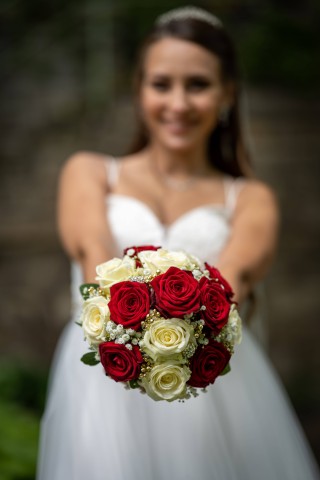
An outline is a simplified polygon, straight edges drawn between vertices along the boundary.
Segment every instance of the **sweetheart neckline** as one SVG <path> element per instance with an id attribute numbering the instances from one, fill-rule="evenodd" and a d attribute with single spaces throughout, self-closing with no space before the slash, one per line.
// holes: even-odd
<path id="1" fill-rule="evenodd" d="M 149 205 L 143 201 L 133 196 L 122 194 L 114 193 L 110 192 L 106 197 L 106 202 L 108 202 L 110 198 L 115 197 L 121 198 L 130 201 L 132 201 L 143 207 L 155 220 L 164 230 L 169 230 L 171 229 L 184 219 L 195 212 L 208 209 L 221 210 L 229 213 L 227 206 L 221 203 L 209 203 L 198 206 L 188 210 L 179 216 L 172 222 L 168 224 L 163 223 L 159 217 Z"/>

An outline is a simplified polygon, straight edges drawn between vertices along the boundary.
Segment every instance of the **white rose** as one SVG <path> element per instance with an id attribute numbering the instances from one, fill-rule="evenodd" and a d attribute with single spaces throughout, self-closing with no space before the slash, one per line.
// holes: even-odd
<path id="1" fill-rule="evenodd" d="M 233 345 L 236 344 L 240 344 L 242 339 L 242 326 L 241 319 L 237 310 L 235 304 L 232 304 L 230 309 L 227 326 L 227 340 L 231 342 Z"/>
<path id="2" fill-rule="evenodd" d="M 169 319 L 160 319 L 155 321 L 145 333 L 143 338 L 140 342 L 141 349 L 155 361 L 156 361 L 162 358 L 178 354 L 184 351 L 190 343 L 196 344 L 193 328 L 191 325 L 180 319 L 176 318 Z"/>
<path id="3" fill-rule="evenodd" d="M 189 379 L 191 375 L 190 369 L 186 366 L 182 366 L 172 361 L 162 363 L 153 367 L 151 371 L 141 381 L 142 386 L 144 387 L 148 395 L 155 400 L 163 400 L 172 401 L 176 399 L 184 397 L 186 390 L 186 383 Z"/>
<path id="4" fill-rule="evenodd" d="M 192 265 L 196 261 L 195 257 L 189 255 L 182 251 L 168 251 L 164 249 L 159 249 L 156 251 L 143 251 L 138 253 L 138 256 L 141 262 L 146 269 L 150 270 L 152 274 L 155 274 L 158 269 L 162 273 L 166 272 L 171 266 L 190 270 Z"/>
<path id="5" fill-rule="evenodd" d="M 85 337 L 91 346 L 95 346 L 105 340 L 106 331 L 105 324 L 109 321 L 110 317 L 110 313 L 108 305 L 109 300 L 102 296 L 98 296 L 89 299 L 85 301 L 80 319 Z"/>
<path id="6" fill-rule="evenodd" d="M 135 260 L 125 255 L 123 259 L 115 258 L 97 266 L 96 269 L 97 276 L 96 278 L 99 282 L 100 286 L 109 289 L 112 285 L 121 281 L 128 280 L 129 277 L 135 274 Z"/>

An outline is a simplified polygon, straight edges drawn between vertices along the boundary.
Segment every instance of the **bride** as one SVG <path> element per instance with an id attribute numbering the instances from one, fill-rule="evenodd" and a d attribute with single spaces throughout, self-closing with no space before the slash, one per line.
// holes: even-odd
<path id="1" fill-rule="evenodd" d="M 216 17 L 201 9 L 189 7 L 171 11 L 159 17 L 141 49 L 136 72 L 136 87 L 138 135 L 129 155 L 119 159 L 87 152 L 78 153 L 67 161 L 61 174 L 58 203 L 59 227 L 63 244 L 72 261 L 73 315 L 59 342 L 50 381 L 48 400 L 42 423 L 38 468 L 38 480 L 224 480 L 305 480 L 319 478 L 317 468 L 290 405 L 274 372 L 246 326 L 244 337 L 232 360 L 232 371 L 204 393 L 183 403 L 155 402 L 136 390 L 127 390 L 104 375 L 100 366 L 89 367 L 81 363 L 80 358 L 86 349 L 81 330 L 74 322 L 78 318 L 81 302 L 78 286 L 84 281 L 95 281 L 95 265 L 122 254 L 123 249 L 132 245 L 155 244 L 173 250 L 183 249 L 217 266 L 234 288 L 236 300 L 243 304 L 255 285 L 267 272 L 276 246 L 278 211 L 273 192 L 267 185 L 253 178 L 242 137 L 238 112 L 239 84 L 234 47 L 222 24 Z"/>

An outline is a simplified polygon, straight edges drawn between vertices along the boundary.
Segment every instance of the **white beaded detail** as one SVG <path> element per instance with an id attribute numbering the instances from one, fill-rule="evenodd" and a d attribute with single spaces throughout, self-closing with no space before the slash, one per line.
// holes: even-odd
<path id="1" fill-rule="evenodd" d="M 154 24 L 161 26 L 171 22 L 175 20 L 183 20 L 194 19 L 203 21 L 208 23 L 215 27 L 224 27 L 220 19 L 214 15 L 201 8 L 193 6 L 187 6 L 171 10 L 159 16 Z"/>

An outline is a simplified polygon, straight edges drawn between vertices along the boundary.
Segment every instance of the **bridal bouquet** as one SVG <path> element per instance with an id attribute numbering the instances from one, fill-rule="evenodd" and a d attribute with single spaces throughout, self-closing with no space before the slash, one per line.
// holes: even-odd
<path id="1" fill-rule="evenodd" d="M 107 376 L 118 382 L 123 382 L 130 388 L 138 388 L 155 400 L 180 400 L 199 395 L 196 390 L 213 384 L 217 377 L 230 371 L 229 363 L 235 345 L 241 342 L 241 322 L 236 306 L 232 301 L 233 292 L 230 286 L 217 269 L 207 264 L 202 265 L 196 257 L 182 251 L 169 251 L 155 246 L 127 247 L 122 258 L 114 258 L 96 267 L 98 284 L 85 284 L 80 287 L 84 302 L 79 323 L 91 350 L 80 359 L 85 363 L 93 366 L 101 362 Z"/>

